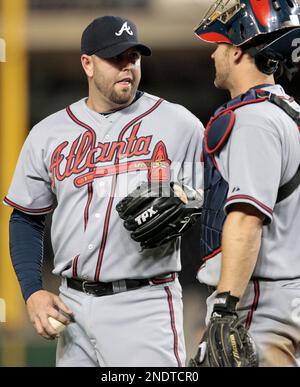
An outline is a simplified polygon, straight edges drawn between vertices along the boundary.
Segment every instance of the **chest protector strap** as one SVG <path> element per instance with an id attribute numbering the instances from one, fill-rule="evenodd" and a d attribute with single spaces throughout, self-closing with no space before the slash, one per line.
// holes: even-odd
<path id="1" fill-rule="evenodd" d="M 292 107 L 293 98 L 278 96 L 267 91 L 259 89 L 255 91 L 257 98 L 241 102 L 235 105 L 229 107 L 222 110 L 210 120 L 205 131 L 204 144 L 205 150 L 209 155 L 213 157 L 215 153 L 220 152 L 230 136 L 235 123 L 235 111 L 236 109 L 249 104 L 260 103 L 266 101 L 268 101 L 274 104 L 283 110 L 286 114 L 290 116 L 300 129 L 300 112 Z M 279 203 L 291 195 L 300 184 L 300 164 L 297 172 L 291 180 L 279 188 L 276 203 Z"/>

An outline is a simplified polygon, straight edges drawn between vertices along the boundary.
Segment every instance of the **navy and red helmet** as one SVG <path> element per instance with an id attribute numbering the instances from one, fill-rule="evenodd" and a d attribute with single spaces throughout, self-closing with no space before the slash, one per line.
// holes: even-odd
<path id="1" fill-rule="evenodd" d="M 300 8 L 297 0 L 217 0 L 209 9 L 200 24 L 195 30 L 196 35 L 201 39 L 207 42 L 216 43 L 228 43 L 237 46 L 241 46 L 249 42 L 260 35 L 273 33 L 280 30 L 300 28 Z"/>

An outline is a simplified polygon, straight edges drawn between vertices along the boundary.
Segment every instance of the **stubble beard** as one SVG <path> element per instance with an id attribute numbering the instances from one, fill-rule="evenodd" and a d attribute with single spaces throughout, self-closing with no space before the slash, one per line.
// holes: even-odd
<path id="1" fill-rule="evenodd" d="M 137 86 L 133 83 L 130 88 L 122 88 L 122 89 L 118 91 L 113 88 L 109 96 L 107 96 L 111 102 L 112 102 L 117 105 L 125 105 L 130 103 L 134 98 L 137 90 Z"/>
<path id="2" fill-rule="evenodd" d="M 214 83 L 215 87 L 219 89 L 225 90 L 229 89 L 228 88 L 229 72 L 224 70 L 228 70 L 226 69 L 222 69 L 223 71 L 216 71 L 216 75 Z"/>
<path id="3" fill-rule="evenodd" d="M 228 90 L 229 85 L 230 81 L 230 67 L 228 61 L 228 51 L 224 54 L 223 62 L 218 62 L 218 67 L 216 63 L 215 62 L 215 66 L 216 74 L 214 84 L 216 88 L 224 90 Z"/>
<path id="4" fill-rule="evenodd" d="M 95 80 L 95 85 L 98 91 L 108 100 L 114 105 L 120 107 L 125 106 L 129 104 L 133 101 L 138 87 L 138 82 L 134 79 L 130 87 L 119 88 L 119 90 L 116 89 L 116 85 L 111 86 L 106 83 L 104 79 L 100 80 Z"/>

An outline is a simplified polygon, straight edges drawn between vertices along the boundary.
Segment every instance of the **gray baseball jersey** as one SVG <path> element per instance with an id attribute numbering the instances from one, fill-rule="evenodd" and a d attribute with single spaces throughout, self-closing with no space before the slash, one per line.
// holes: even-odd
<path id="1" fill-rule="evenodd" d="M 151 278 L 161 274 L 180 271 L 181 267 L 180 260 L 179 241 L 153 250 L 139 251 L 139 245 L 131 239 L 115 209 L 116 203 L 134 189 L 143 181 L 154 179 L 159 175 L 162 179 L 178 181 L 197 187 L 202 186 L 202 168 L 199 166 L 203 135 L 203 127 L 197 118 L 181 106 L 164 101 L 154 96 L 144 93 L 142 97 L 125 109 L 106 115 L 102 115 L 90 110 L 83 99 L 45 119 L 32 129 L 23 147 L 5 203 L 29 214 L 45 214 L 54 210 L 51 234 L 54 253 L 54 273 L 66 277 L 76 277 L 87 280 L 108 282 L 128 278 Z"/>
<path id="2" fill-rule="evenodd" d="M 228 197 L 225 206 L 225 211 L 232 203 L 248 203 L 258 208 L 266 216 L 266 223 L 263 229 L 262 241 L 257 264 L 253 275 L 254 277 L 274 280 L 300 278 L 300 240 L 298 236 L 298 231 L 300 227 L 300 186 L 288 199 L 276 204 L 277 195 L 279 187 L 286 183 L 296 174 L 300 161 L 300 141 L 299 130 L 296 124 L 283 110 L 268 102 L 241 107 L 236 110 L 236 121 L 231 135 L 228 142 L 216 159 L 220 172 L 229 185 Z M 220 276 L 221 253 L 203 264 L 198 273 L 198 280 L 216 287 Z M 264 89 L 281 96 L 286 96 L 281 86 L 275 85 Z M 294 101 L 293 107 L 300 111 L 299 105 Z"/>

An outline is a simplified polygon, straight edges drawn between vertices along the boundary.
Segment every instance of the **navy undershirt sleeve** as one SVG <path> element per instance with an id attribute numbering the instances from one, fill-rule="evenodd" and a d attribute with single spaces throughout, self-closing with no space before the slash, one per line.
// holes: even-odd
<path id="1" fill-rule="evenodd" d="M 42 279 L 43 244 L 45 223 L 45 215 L 29 215 L 14 209 L 10 219 L 10 253 L 13 266 L 15 271 L 22 291 L 23 297 L 26 302 L 30 295 L 39 290 L 43 290 Z"/>

